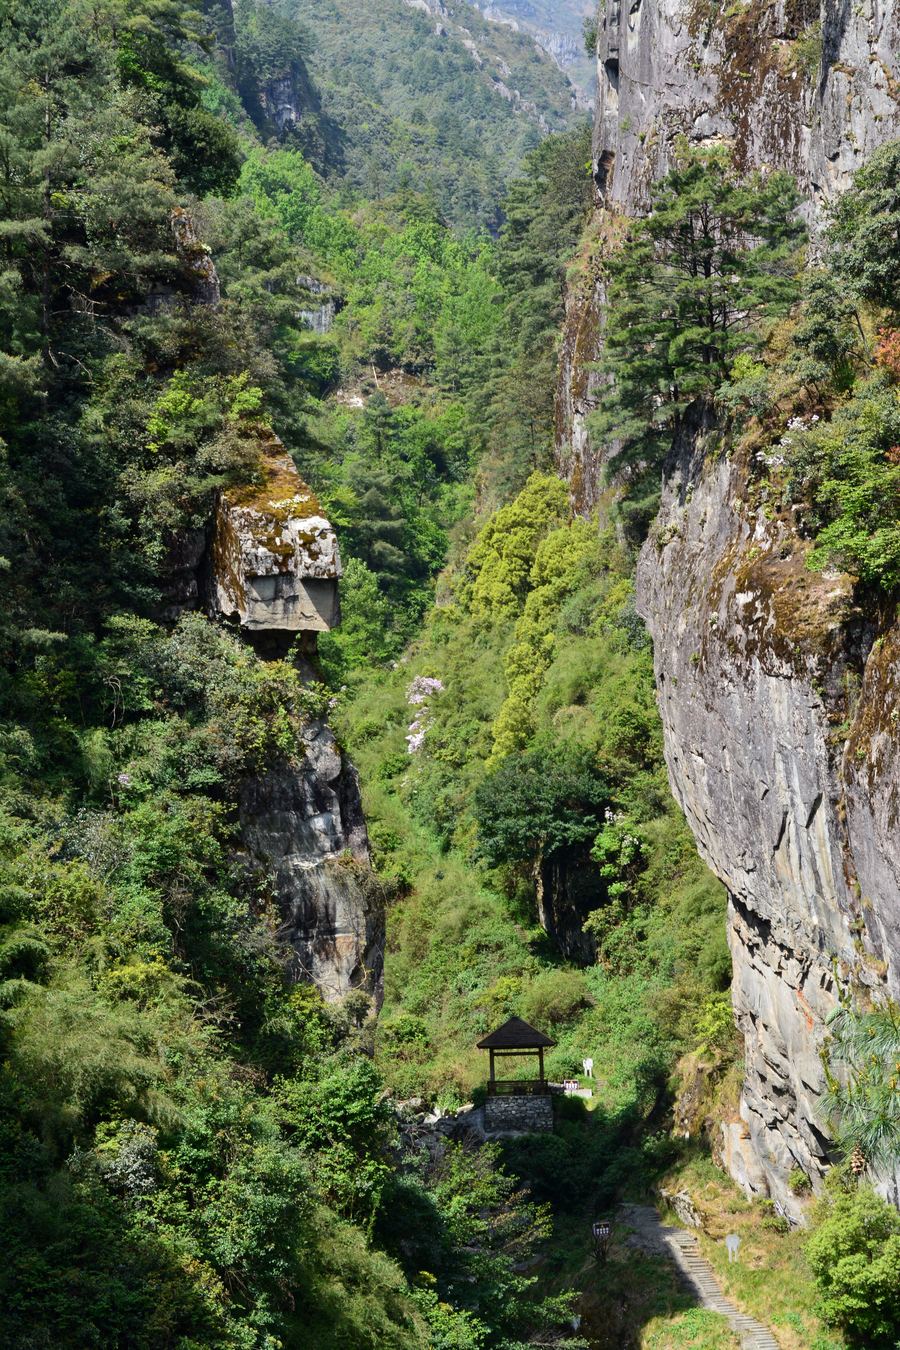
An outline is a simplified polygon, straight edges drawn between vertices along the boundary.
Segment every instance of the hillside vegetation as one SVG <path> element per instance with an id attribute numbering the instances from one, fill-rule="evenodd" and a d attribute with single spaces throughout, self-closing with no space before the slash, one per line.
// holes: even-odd
<path id="1" fill-rule="evenodd" d="M 548 133 L 564 131 L 575 124 L 574 92 L 565 75 L 528 35 L 485 20 L 478 9 L 461 0 L 410 5 L 407 0 L 372 0 L 363 23 L 352 0 L 306 0 L 302 7 L 280 0 L 280 12 L 297 21 L 305 42 L 305 59 L 321 93 L 321 110 L 329 125 L 327 158 L 332 174 L 366 197 L 378 199 L 405 187 L 432 199 L 445 219 L 460 227 L 498 227 L 501 220 L 500 201 L 524 157 Z"/>
<path id="2" fill-rule="evenodd" d="M 362 326 L 365 356 L 416 352 L 432 315 L 459 295 L 468 261 L 488 243 L 453 240 L 431 204 L 412 194 L 392 204 L 341 211 L 298 149 L 264 152 L 216 54 L 222 45 L 193 11 L 153 0 L 94 5 L 30 3 L 1 6 L 3 106 L 2 457 L 2 827 L 0 831 L 0 944 L 3 1129 L 0 1141 L 3 1338 L 10 1346 L 386 1346 L 518 1344 L 533 1326 L 560 1321 L 519 1268 L 548 1225 L 490 1154 L 449 1153 L 440 1167 L 412 1170 L 396 1185 L 397 1123 L 372 1063 L 367 1007 L 327 1009 L 313 990 L 287 984 L 267 881 L 242 865 L 234 806 L 246 776 L 302 757 L 304 730 L 325 705 L 288 663 L 266 663 L 197 613 L 170 625 L 173 547 L 206 520 L 221 485 L 252 480 L 269 426 L 326 472 L 331 427 L 319 403 L 344 358 L 335 340 L 316 341 L 298 318 L 313 263 L 331 280 L 355 277 L 362 289 L 345 322 Z M 427 510 L 410 489 L 402 499 L 422 561 L 398 579 L 398 632 L 422 606 L 417 592 L 443 559 L 437 495 L 460 481 L 465 442 L 450 398 L 437 391 L 403 419 L 405 453 L 434 458 L 442 468 Z M 352 531 L 371 519 L 347 467 L 336 486 Z M 405 297 L 423 305 L 423 324 L 406 325 Z M 209 305 L 212 250 L 222 303 Z M 397 1226 L 373 1236 L 378 1217 L 389 1212 Z"/>
<path id="3" fill-rule="evenodd" d="M 544 62 L 523 39 L 492 36 L 547 124 L 567 128 L 531 148 L 532 128 L 419 12 L 398 8 L 383 26 L 310 6 L 314 49 L 288 13 L 244 4 L 214 23 L 174 0 L 0 2 L 2 265 L 0 272 L 0 1049 L 0 1213 L 6 1258 L 0 1279 L 4 1342 L 11 1346 L 495 1350 L 586 1343 L 572 1328 L 574 1297 L 586 1286 L 593 1342 L 728 1344 L 648 1262 L 637 1301 L 584 1265 L 588 1218 L 626 1192 L 643 1193 L 693 1151 L 672 1142 L 668 1115 L 678 1063 L 699 1082 L 698 1138 L 735 1085 L 723 892 L 702 864 L 667 788 L 648 641 L 633 604 L 635 511 L 623 527 L 572 518 L 566 490 L 552 473 L 553 381 L 566 266 L 578 250 L 591 198 L 587 127 L 570 126 Z M 269 876 L 246 865 L 236 814 L 241 785 L 268 769 L 297 767 L 312 721 L 330 714 L 360 765 L 389 949 L 381 1017 L 359 990 L 337 1006 L 287 979 Z M 261 444 L 276 431 L 339 528 L 346 565 L 343 628 L 321 640 L 321 682 L 304 682 L 294 661 L 268 661 L 179 599 L 181 546 L 204 529 L 222 487 L 258 481 Z M 416 1148 L 395 1103 L 414 1096 L 449 1109 L 479 1091 L 478 1036 L 514 1011 L 552 1030 L 551 1074 L 572 1075 L 590 1053 L 599 1072 L 591 1107 L 562 1102 L 556 1134 L 483 1147 Z M 894 1266 L 872 1263 L 870 1220 L 894 1251 L 895 1219 L 847 1180 L 825 1206 L 811 1258 L 830 1318 L 852 1337 L 893 1334 L 858 1313 L 858 1266 L 886 1305 Z M 867 429 L 869 398 L 889 412 L 894 378 L 887 356 L 848 384 L 832 360 L 829 409 Z M 735 400 L 775 379 L 760 338 L 727 353 Z M 390 116 L 389 182 L 369 177 L 370 123 L 356 116 L 357 93 Z M 774 267 L 778 282 L 752 319 L 784 318 L 787 267 L 779 250 L 742 272 L 759 291 Z M 832 557 L 827 529 L 859 509 L 820 472 L 821 546 Z M 310 114 L 277 136 L 270 89 L 286 77 Z M 880 511 L 893 511 L 878 442 L 862 444 L 862 467 L 877 462 Z M 335 303 L 334 326 L 317 334 L 303 317 L 326 293 Z M 795 1243 L 779 1258 L 804 1293 L 810 1273 Z M 851 267 L 858 220 L 847 206 L 845 243 Z M 872 580 L 888 580 L 889 530 Z M 653 233 L 638 242 L 652 282 Z M 447 105 L 472 96 L 463 127 Z M 397 146 L 416 130 L 408 173 Z M 820 470 L 835 447 L 811 440 Z"/>

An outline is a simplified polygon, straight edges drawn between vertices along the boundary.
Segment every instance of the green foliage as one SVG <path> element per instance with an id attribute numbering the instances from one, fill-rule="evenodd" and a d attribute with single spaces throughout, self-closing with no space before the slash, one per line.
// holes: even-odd
<path id="1" fill-rule="evenodd" d="M 813 504 L 806 519 L 816 532 L 816 545 L 809 559 L 811 567 L 820 569 L 835 563 L 866 581 L 890 590 L 900 582 L 900 463 L 896 448 L 900 442 L 900 406 L 892 379 L 885 373 L 878 373 L 857 387 L 852 398 L 828 423 L 817 422 L 792 439 L 788 469 L 790 494 Z"/>
<path id="2" fill-rule="evenodd" d="M 556 387 L 557 341 L 564 314 L 564 281 L 592 202 L 592 181 L 589 174 L 590 130 L 585 126 L 562 136 L 548 137 L 526 160 L 523 174 L 512 182 L 504 204 L 506 218 L 500 234 L 497 263 L 502 289 L 502 308 L 492 354 L 491 370 L 477 401 L 486 444 L 480 473 L 491 493 L 491 505 L 502 503 L 520 489 L 531 470 L 546 471 L 552 467 L 549 453 L 555 431 L 553 393 Z"/>
<path id="3" fill-rule="evenodd" d="M 860 335 L 856 310 L 831 270 L 810 270 L 804 277 L 799 321 L 792 335 L 793 351 L 789 359 L 791 370 L 802 384 L 811 384 L 820 390 L 830 385 L 839 389 L 848 387 L 853 382 L 854 370 L 860 359 Z"/>
<path id="4" fill-rule="evenodd" d="M 900 515 L 896 370 L 892 355 L 892 328 L 884 326 L 873 354 L 868 335 L 886 311 L 893 314 L 898 304 L 897 206 L 895 176 L 898 142 L 883 146 L 857 174 L 849 190 L 834 204 L 822 268 L 810 275 L 785 366 L 791 377 L 814 392 L 820 410 L 810 417 L 796 417 L 767 461 L 782 472 L 785 494 L 801 512 L 800 521 L 816 540 L 808 561 L 817 570 L 834 564 L 856 576 L 862 583 L 890 592 L 899 583 L 898 522 Z"/>
<path id="5" fill-rule="evenodd" d="M 735 1038 L 735 1023 L 730 990 L 711 994 L 704 1002 L 698 1012 L 696 1024 L 697 1050 L 703 1056 L 717 1055 L 729 1049 Z"/>
<path id="6" fill-rule="evenodd" d="M 539 748 L 507 756 L 479 787 L 473 806 L 479 822 L 479 849 L 490 866 L 549 858 L 558 850 L 582 844 L 595 836 L 603 810 L 609 799 L 607 786 L 598 774 L 590 755 L 582 752 L 557 762 L 550 751 Z"/>
<path id="7" fill-rule="evenodd" d="M 558 1044 L 549 1061 L 552 1074 L 572 1074 L 590 1051 L 609 1073 L 611 1109 L 634 1121 L 653 1106 L 677 1049 L 695 1048 L 697 1009 L 715 994 L 716 1011 L 724 1008 L 730 963 L 722 924 L 722 892 L 700 863 L 668 795 L 648 639 L 634 611 L 630 558 L 587 523 L 557 524 L 567 507 L 555 481 L 536 475 L 511 505 L 500 508 L 441 582 L 441 600 L 401 670 L 363 680 L 341 713 L 346 734 L 362 773 L 377 865 L 401 890 L 389 911 L 390 960 L 378 1056 L 389 1081 L 406 1096 L 453 1085 L 468 1093 L 484 1072 L 471 1048 L 479 1036 L 513 1013 L 553 1021 Z M 546 940 L 535 941 L 536 885 L 554 899 L 570 883 L 579 889 L 561 938 L 589 958 L 593 937 L 601 962 L 588 981 L 548 961 Z M 514 703 L 516 641 L 539 672 L 527 691 L 527 727 L 521 747 L 498 757 L 494 745 L 499 713 Z M 419 674 L 440 678 L 444 692 L 429 699 L 421 749 L 407 755 L 404 736 L 414 711 L 405 701 L 411 680 Z"/>
<path id="8" fill-rule="evenodd" d="M 823 1104 L 831 1114 L 838 1143 L 845 1155 L 859 1149 L 869 1165 L 875 1169 L 893 1167 L 900 1156 L 900 1011 L 893 1002 L 864 1011 L 856 1009 L 849 1003 L 840 1007 L 829 1021 L 830 1038 L 826 1046 L 828 1087 Z"/>
<path id="9" fill-rule="evenodd" d="M 591 1001 L 589 990 L 582 976 L 577 971 L 558 968 L 544 971 L 529 984 L 525 992 L 522 1006 L 526 1020 L 537 1026 L 555 1026 L 560 1023 L 570 1022 L 577 1013 Z"/>
<path id="10" fill-rule="evenodd" d="M 604 368 L 614 377 L 594 422 L 595 434 L 633 459 L 658 464 L 680 419 L 692 404 L 713 400 L 728 379 L 736 357 L 760 350 L 766 322 L 787 312 L 797 295 L 797 252 L 804 232 L 794 213 L 799 200 L 792 180 L 785 173 L 739 177 L 725 148 L 693 149 L 681 144 L 676 166 L 655 189 L 651 215 L 633 225 L 623 245 L 608 259 L 609 301 L 604 339 Z"/>
<path id="11" fill-rule="evenodd" d="M 850 1344 L 873 1350 L 895 1346 L 900 1331 L 900 1220 L 895 1209 L 867 1187 L 846 1191 L 835 1189 L 820 1207 L 817 1224 L 807 1244 L 807 1255 L 819 1289 L 823 1320 L 845 1332 Z"/>
<path id="12" fill-rule="evenodd" d="M 552 443 L 552 379 L 563 276 L 591 198 L 584 128 L 536 147 L 535 116 L 503 99 L 467 49 L 394 0 L 349 29 L 340 6 L 306 5 L 303 18 L 321 45 L 339 40 L 344 64 L 319 101 L 305 65 L 321 59 L 294 20 L 269 5 L 205 6 L 206 17 L 169 0 L 26 2 L 0 7 L 3 266 L 0 282 L 0 547 L 4 596 L 0 641 L 0 1217 L 11 1255 L 0 1275 L 4 1336 L 10 1345 L 412 1348 L 429 1344 L 504 1350 L 563 1335 L 569 1300 L 540 1293 L 532 1270 L 550 1222 L 492 1149 L 420 1152 L 401 1140 L 385 1088 L 455 1103 L 475 1080 L 471 1045 L 498 1018 L 519 1010 L 553 1025 L 562 1072 L 591 1047 L 610 1067 L 604 1150 L 657 1105 L 673 1056 L 691 1040 L 687 1007 L 719 984 L 719 902 L 665 796 L 647 647 L 631 602 L 630 564 L 586 522 L 570 523 L 565 488 L 545 473 Z M 248 865 L 237 810 L 249 778 L 302 770 L 312 721 L 330 710 L 329 692 L 193 613 L 177 619 L 220 487 L 251 483 L 275 427 L 339 526 L 346 562 L 345 627 L 322 643 L 326 674 L 349 683 L 347 718 L 368 783 L 372 843 L 392 902 L 387 1007 L 377 1034 L 365 994 L 333 1007 L 287 979 L 269 868 Z M 606 911 L 604 963 L 581 974 L 550 958 L 533 919 L 536 877 L 585 864 L 593 907 Z M 571 121 L 562 78 L 526 37 L 489 27 L 474 9 L 465 19 L 485 53 L 506 52 L 517 90 L 562 128 Z M 427 671 L 447 684 L 424 708 L 424 751 L 407 754 L 409 677 Z M 477 477 L 483 507 L 522 490 L 439 582 L 452 540 L 465 553 Z M 304 110 L 275 144 L 273 89 L 285 78 Z M 563 1145 L 568 1193 L 589 1194 L 576 1126 Z M 307 327 L 325 287 L 337 319 L 323 338 Z M 621 1181 L 592 1150 L 587 1160 L 610 1196 Z M 545 1195 L 552 1158 L 533 1164 Z M 347 399 L 322 402 L 341 376 Z M 378 202 L 353 199 L 363 180 Z"/>
<path id="13" fill-rule="evenodd" d="M 470 606 L 475 617 L 487 621 L 510 616 L 521 606 L 529 586 L 537 544 L 548 527 L 562 522 L 567 511 L 567 490 L 558 477 L 534 473 L 515 500 L 495 513 L 481 531 L 467 557 L 466 574 L 471 590 Z"/>
<path id="14" fill-rule="evenodd" d="M 352 256 L 356 238 L 352 226 L 341 214 L 329 211 L 323 205 L 320 181 L 312 168 L 299 152 L 289 149 L 264 150 L 258 147 L 252 151 L 241 168 L 241 189 L 254 201 L 261 213 L 277 220 L 291 243 L 304 245 L 327 265 L 334 267 Z"/>
<path id="15" fill-rule="evenodd" d="M 530 589 L 521 615 L 516 624 L 515 641 L 506 655 L 505 670 L 508 694 L 494 725 L 494 760 L 526 745 L 534 734 L 533 704 L 553 657 L 557 641 L 556 627 L 560 607 L 600 563 L 600 543 L 595 525 L 579 519 L 546 536 L 536 549 L 530 575 Z M 510 559 L 504 556 L 499 569 L 495 564 L 490 570 L 495 585 L 498 571 L 511 572 Z"/>
<path id="16" fill-rule="evenodd" d="M 386 1206 L 379 1227 L 389 1249 L 397 1248 L 408 1271 L 416 1273 L 421 1286 L 420 1302 L 431 1325 L 440 1329 L 442 1345 L 518 1350 L 531 1327 L 557 1325 L 570 1315 L 571 1300 L 566 1296 L 539 1296 L 534 1275 L 523 1274 L 523 1257 L 551 1232 L 549 1210 L 532 1202 L 528 1194 L 500 1164 L 500 1151 L 496 1144 L 475 1148 L 452 1144 L 435 1157 L 422 1148 L 394 1188 L 391 1206 Z M 434 1297 L 445 1299 L 451 1289 L 460 1313 L 450 1317 L 451 1307 L 435 1306 Z"/>
<path id="17" fill-rule="evenodd" d="M 430 15 L 409 10 L 402 0 L 376 0 L 363 25 L 351 0 L 307 0 L 301 20 L 313 39 L 308 64 L 322 95 L 323 110 L 331 124 L 329 153 L 345 181 L 362 196 L 377 200 L 414 186 L 435 204 L 442 217 L 460 228 L 494 228 L 501 222 L 500 203 L 509 182 L 520 172 L 525 155 L 536 146 L 543 132 L 539 119 L 554 132 L 563 132 L 574 122 L 569 85 L 562 73 L 528 36 L 488 22 L 476 11 L 446 16 L 438 32 Z M 495 85 L 500 79 L 519 92 L 519 98 L 508 100 Z M 474 43 L 480 55 L 476 61 L 465 43 Z"/>
<path id="18" fill-rule="evenodd" d="M 379 588 L 377 576 L 358 558 L 350 557 L 345 566 L 341 586 L 341 626 L 330 633 L 322 635 L 319 641 L 319 657 L 324 673 L 332 685 L 337 687 L 353 672 L 385 664 L 396 648 L 391 639 L 391 606 Z"/>
<path id="19" fill-rule="evenodd" d="M 856 297 L 892 311 L 900 310 L 900 254 L 897 243 L 900 220 L 900 189 L 897 184 L 900 165 L 900 141 L 891 141 L 877 149 L 862 168 L 855 173 L 852 187 L 834 203 L 828 235 L 830 264 L 840 282 L 848 286 Z"/>
<path id="20" fill-rule="evenodd" d="M 478 1346 L 513 1349 L 542 1327 L 554 1335 L 569 1311 L 563 1299 L 542 1300 L 524 1273 L 548 1227 L 494 1155 L 426 1162 L 403 1149 L 371 1050 L 370 1001 L 363 994 L 335 1009 L 287 981 L 268 869 L 246 865 L 235 807 L 249 777 L 301 767 L 310 720 L 327 712 L 330 695 L 286 661 L 261 662 L 251 649 L 194 612 L 176 620 L 184 545 L 201 544 L 218 488 L 253 481 L 270 427 L 276 427 L 327 501 L 347 546 L 346 628 L 322 646 L 329 675 L 352 679 L 397 655 L 427 606 L 454 527 L 470 501 L 484 390 L 505 297 L 493 241 L 453 233 L 428 200 L 406 189 L 379 206 L 342 199 L 316 170 L 335 171 L 296 24 L 267 7 L 237 6 L 234 31 L 223 13 L 218 34 L 195 12 L 152 0 L 101 10 L 33 1 L 0 9 L 5 270 L 0 285 L 1 548 L 18 562 L 4 573 L 0 742 L 0 1086 L 0 1220 L 15 1249 L 0 1279 L 5 1339 L 11 1344 L 355 1347 Z M 260 148 L 250 122 L 268 128 L 270 83 L 284 75 L 305 91 L 311 111 L 278 147 Z M 415 1073 L 431 1024 L 404 1009 L 386 1023 L 385 1041 Z M 515 926 L 488 897 L 473 947 L 494 975 Z M 357 380 L 360 362 L 375 367 L 363 408 L 325 409 L 319 401 L 340 373 Z M 387 1211 L 406 1234 L 426 1211 L 436 1243 L 420 1261 L 384 1229 Z M 317 305 L 322 277 L 341 311 L 333 332 L 319 339 L 300 316 Z M 378 369 L 402 365 L 402 397 L 382 397 Z M 473 218 L 496 219 L 496 182 L 490 197 L 459 206 Z M 504 173 L 516 170 L 528 137 L 504 159 Z M 406 771 L 401 739 L 386 782 Z M 444 976 L 435 961 L 424 976 L 440 992 Z M 209 306 L 212 259 L 221 295 Z"/>

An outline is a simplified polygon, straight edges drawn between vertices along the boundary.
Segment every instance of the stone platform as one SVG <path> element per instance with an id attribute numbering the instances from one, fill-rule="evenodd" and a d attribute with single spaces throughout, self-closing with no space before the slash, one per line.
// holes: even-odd
<path id="1" fill-rule="evenodd" d="M 547 1132 L 553 1130 L 553 1104 L 550 1094 L 528 1094 L 489 1095 L 484 1102 L 484 1127 L 487 1135 L 517 1132 Z"/>

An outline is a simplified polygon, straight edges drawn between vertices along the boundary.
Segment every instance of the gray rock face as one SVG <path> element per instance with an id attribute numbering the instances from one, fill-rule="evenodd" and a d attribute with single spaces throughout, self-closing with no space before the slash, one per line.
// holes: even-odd
<path id="1" fill-rule="evenodd" d="M 170 222 L 175 241 L 176 253 L 195 303 L 214 308 L 218 306 L 221 298 L 219 278 L 209 249 L 200 239 L 193 219 L 189 212 L 180 206 L 171 211 Z"/>
<path id="2" fill-rule="evenodd" d="M 603 483 L 601 458 L 590 437 L 587 419 L 596 407 L 602 376 L 593 365 L 599 359 L 602 348 L 602 319 L 605 297 L 602 282 L 589 273 L 569 282 L 566 291 L 566 315 L 559 355 L 555 408 L 555 455 L 558 469 L 569 484 L 574 509 L 587 517 L 603 504 L 607 491 Z"/>
<path id="3" fill-rule="evenodd" d="M 816 1183 L 827 1163 L 828 1142 L 817 1116 L 824 1020 L 846 982 L 897 992 L 900 987 L 900 639 L 897 623 L 860 614 L 848 576 L 810 573 L 790 519 L 768 519 L 752 494 L 748 466 L 719 457 L 709 427 L 700 427 L 677 448 L 665 477 L 662 509 L 640 559 L 637 602 L 652 634 L 670 780 L 704 857 L 729 890 L 734 1006 L 746 1045 L 746 1077 L 738 1120 L 723 1126 L 723 1160 L 748 1193 L 769 1192 L 796 1218 L 800 1209 L 787 1184 L 789 1171 L 799 1167 Z M 827 203 L 880 143 L 900 134 L 900 6 L 880 0 L 853 7 L 837 0 L 750 0 L 727 8 L 700 0 L 608 0 L 598 34 L 598 94 L 593 167 L 598 190 L 598 229 L 614 231 L 616 217 L 646 210 L 651 184 L 670 168 L 678 136 L 699 144 L 728 142 L 742 167 L 785 168 L 796 176 L 814 227 Z M 584 432 L 601 376 L 585 377 L 582 357 L 602 326 L 603 288 L 584 284 L 570 302 L 557 421 L 557 459 L 572 485 L 575 506 L 586 512 L 603 506 L 602 462 Z"/>
<path id="4" fill-rule="evenodd" d="M 670 782 L 705 859 L 728 888 L 734 1008 L 746 1047 L 746 1074 L 740 1112 L 743 1124 L 726 1130 L 725 1159 L 749 1193 L 764 1189 L 799 1217 L 799 1206 L 786 1184 L 789 1173 L 799 1167 L 816 1183 L 828 1162 L 828 1143 L 816 1104 L 824 1083 L 819 1055 L 824 1023 L 843 983 L 895 990 L 900 986 L 900 841 L 896 830 L 900 793 L 896 740 L 889 732 L 900 716 L 899 627 L 881 631 L 857 610 L 850 577 L 807 570 L 808 545 L 793 533 L 790 519 L 770 518 L 749 489 L 746 466 L 717 455 L 709 433 L 687 436 L 666 478 L 662 507 L 638 564 L 638 603 L 651 631 Z"/>
<path id="5" fill-rule="evenodd" d="M 340 999 L 352 988 L 362 988 L 380 998 L 383 964 L 383 913 L 369 865 L 367 835 L 355 772 L 342 756 L 328 727 L 319 722 L 311 727 L 304 760 L 297 769 L 275 771 L 246 782 L 239 806 L 242 840 L 254 859 L 275 875 L 275 897 L 284 921 L 279 935 L 292 949 L 291 974 L 297 981 L 313 981 L 328 1001 Z"/>
<path id="6" fill-rule="evenodd" d="M 299 309 L 297 315 L 300 321 L 319 336 L 324 336 L 332 329 L 337 311 L 337 301 L 325 284 L 316 278 L 308 275 L 302 275 L 297 278 L 298 285 L 311 294 L 311 303 Z"/>
<path id="7" fill-rule="evenodd" d="M 725 139 L 733 144 L 739 164 L 785 168 L 796 174 L 801 192 L 817 205 L 847 185 L 851 173 L 884 141 L 897 133 L 900 84 L 900 10 L 889 0 L 869 0 L 854 7 L 842 0 L 755 0 L 728 7 L 697 0 L 609 0 L 598 35 L 598 100 L 595 139 L 595 175 L 606 204 L 633 214 L 646 206 L 649 185 L 670 167 L 674 143 L 679 134 L 701 144 Z"/>
<path id="8" fill-rule="evenodd" d="M 247 634 L 275 632 L 281 634 L 328 631 L 339 622 L 338 581 L 342 571 L 336 535 L 309 488 L 302 480 L 281 442 L 275 437 L 264 447 L 261 483 L 223 491 L 218 507 L 212 550 L 212 605 L 218 616 L 238 622 Z"/>

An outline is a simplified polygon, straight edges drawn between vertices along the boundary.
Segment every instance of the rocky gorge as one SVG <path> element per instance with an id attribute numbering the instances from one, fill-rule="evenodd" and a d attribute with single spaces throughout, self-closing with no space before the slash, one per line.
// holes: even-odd
<path id="1" fill-rule="evenodd" d="M 896 733 L 900 694 L 896 660 L 900 631 L 891 612 L 860 593 L 854 577 L 836 569 L 812 572 L 805 563 L 811 544 L 798 533 L 794 517 L 767 504 L 749 455 L 729 454 L 714 420 L 683 428 L 664 469 L 662 504 L 638 563 L 637 602 L 652 637 L 669 779 L 703 856 L 728 889 L 734 1013 L 744 1041 L 745 1072 L 738 1117 L 722 1124 L 721 1152 L 727 1167 L 749 1194 L 768 1194 L 795 1218 L 800 1211 L 787 1179 L 798 1169 L 818 1183 L 831 1156 L 828 1132 L 817 1103 L 824 1084 L 821 1051 L 829 1016 L 845 991 L 896 994 L 900 983 L 900 774 Z M 645 209 L 650 185 L 670 166 L 679 135 L 698 145 L 728 144 L 743 167 L 784 168 L 796 176 L 815 237 L 828 204 L 872 151 L 900 128 L 897 12 L 893 5 L 745 3 L 727 10 L 656 0 L 626 6 L 612 0 L 597 31 L 598 94 L 593 167 L 597 193 L 594 233 L 599 255 L 620 221 Z M 578 510 L 588 515 L 616 493 L 585 428 L 603 380 L 596 367 L 604 310 L 603 283 L 591 269 L 570 287 L 557 406 L 557 460 Z"/>

